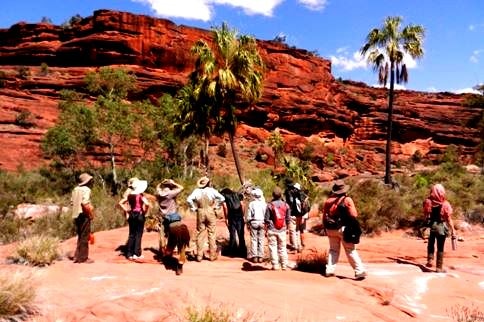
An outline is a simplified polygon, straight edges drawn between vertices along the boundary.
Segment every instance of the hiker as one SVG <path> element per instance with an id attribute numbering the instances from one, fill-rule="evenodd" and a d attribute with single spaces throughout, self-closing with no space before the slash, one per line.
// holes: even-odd
<path id="1" fill-rule="evenodd" d="M 244 222 L 244 216 L 245 210 L 242 202 L 243 194 L 234 191 L 229 188 L 224 188 L 221 192 L 225 199 L 225 201 L 222 205 L 225 218 L 229 233 L 229 237 L 228 254 L 244 258 L 247 256 L 247 248 L 245 243 L 244 230 L 245 223 Z"/>
<path id="2" fill-rule="evenodd" d="M 341 244 L 342 244 L 349 262 L 355 272 L 355 280 L 362 280 L 366 278 L 366 272 L 362 262 L 356 249 L 356 245 L 359 241 L 360 230 L 356 241 L 348 240 L 344 234 L 345 229 L 349 232 L 349 228 L 356 224 L 358 229 L 359 227 L 356 218 L 358 215 L 354 202 L 351 197 L 347 196 L 349 186 L 345 184 L 343 180 L 338 180 L 333 184 L 330 196 L 324 203 L 322 208 L 323 216 L 323 224 L 329 240 L 329 250 L 326 267 L 326 277 L 330 277 L 335 275 L 335 269 L 339 259 Z"/>
<path id="3" fill-rule="evenodd" d="M 216 237 L 216 224 L 217 216 L 216 218 L 215 208 L 219 208 L 225 199 L 218 191 L 210 186 L 210 180 L 208 177 L 204 176 L 197 181 L 197 188 L 188 196 L 187 201 L 192 211 L 196 211 L 197 215 L 197 228 L 196 226 L 197 234 L 196 238 L 197 248 L 197 254 L 196 259 L 199 263 L 203 258 L 203 252 L 204 240 L 202 234 L 206 229 L 208 235 L 209 249 L 209 260 L 213 261 L 217 259 Z"/>
<path id="4" fill-rule="evenodd" d="M 267 226 L 267 232 L 272 270 L 280 270 L 278 269 L 287 270 L 288 258 L 286 244 L 286 230 L 291 220 L 290 212 L 291 212 L 290 206 L 282 199 L 282 190 L 276 186 L 273 191 L 272 196 L 273 197 L 272 201 L 267 204 L 267 208 L 265 214 L 265 222 Z"/>
<path id="5" fill-rule="evenodd" d="M 156 198 L 159 205 L 159 251 L 162 255 L 164 251 L 167 244 L 167 236 L 169 221 L 165 222 L 166 217 L 171 214 L 178 214 L 178 207 L 176 199 L 179 194 L 183 191 L 184 187 L 171 179 L 165 179 L 156 186 Z"/>
<path id="6" fill-rule="evenodd" d="M 264 258 L 265 223 L 265 214 L 267 206 L 261 189 L 256 188 L 251 191 L 252 199 L 249 204 L 246 214 L 246 220 L 251 239 L 250 247 L 250 251 L 248 255 L 248 259 L 255 263 L 262 263 Z"/>
<path id="7" fill-rule="evenodd" d="M 131 260 L 143 259 L 141 244 L 145 221 L 145 216 L 149 209 L 150 205 L 148 200 L 143 194 L 147 187 L 147 180 L 137 180 L 132 183 L 132 189 L 129 193 L 125 202 L 121 203 L 122 199 L 120 202 L 120 206 L 129 214 L 128 219 L 129 230 L 126 253 L 126 257 Z"/>
<path id="8" fill-rule="evenodd" d="M 430 227 L 430 234 L 428 238 L 427 251 L 427 267 L 432 267 L 432 263 L 434 258 L 434 253 L 435 241 L 437 246 L 436 272 L 446 272 L 443 268 L 443 261 L 445 241 L 447 236 L 449 235 L 449 228 L 452 239 L 455 239 L 455 229 L 453 224 L 452 215 L 453 210 L 450 204 L 446 199 L 445 193 L 445 188 L 440 184 L 436 184 L 431 187 L 430 194 L 425 200 L 423 204 L 423 210 L 427 226 Z"/>
<path id="9" fill-rule="evenodd" d="M 129 195 L 133 190 L 133 183 L 139 180 L 137 177 L 131 177 L 127 182 L 127 187 L 123 194 L 121 199 L 118 203 L 118 204 L 124 211 L 124 213 L 127 220 L 129 217 L 129 208 L 127 212 L 124 206 L 123 206 L 127 201 L 127 199 Z"/>
<path id="10" fill-rule="evenodd" d="M 72 258 L 75 263 L 93 263 L 94 261 L 88 257 L 89 253 L 89 239 L 91 231 L 91 222 L 94 218 L 93 208 L 90 197 L 91 197 L 92 176 L 86 173 L 82 173 L 79 177 L 79 184 L 73 189 L 71 199 L 72 213 L 77 233 L 77 244 L 74 256 Z"/>
<path id="11" fill-rule="evenodd" d="M 305 193 L 303 192 L 299 183 L 289 183 L 284 193 L 286 202 L 290 207 L 291 219 L 288 227 L 289 233 L 289 247 L 299 253 L 301 252 L 305 245 L 304 242 L 304 235 L 306 216 L 308 216 L 309 208 L 309 199 Z"/>

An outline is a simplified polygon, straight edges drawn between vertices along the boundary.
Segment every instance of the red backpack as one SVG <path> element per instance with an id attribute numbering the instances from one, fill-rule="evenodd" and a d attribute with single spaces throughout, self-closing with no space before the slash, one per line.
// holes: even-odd
<path id="1" fill-rule="evenodd" d="M 273 215 L 273 220 L 274 228 L 278 230 L 282 229 L 285 225 L 286 215 L 286 213 L 288 209 L 288 205 L 284 202 L 278 202 L 277 204 L 273 202 L 272 202 L 268 205 L 270 205 L 271 211 Z"/>

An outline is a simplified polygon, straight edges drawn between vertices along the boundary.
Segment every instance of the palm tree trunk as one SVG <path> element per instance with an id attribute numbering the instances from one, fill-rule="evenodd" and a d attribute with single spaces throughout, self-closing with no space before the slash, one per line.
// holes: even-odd
<path id="1" fill-rule="evenodd" d="M 384 181 L 386 185 L 392 183 L 391 172 L 391 154 L 392 132 L 393 105 L 394 92 L 395 72 L 395 65 L 393 61 L 391 61 L 390 80 L 390 85 L 388 97 L 388 110 L 387 133 L 386 149 L 385 172 L 385 176 Z"/>
<path id="2" fill-rule="evenodd" d="M 206 134 L 205 138 L 204 157 L 204 163 L 206 171 L 206 176 L 209 176 L 210 171 L 209 156 L 209 138 Z"/>
<path id="3" fill-rule="evenodd" d="M 240 183 L 242 186 L 244 183 L 244 181 L 241 168 L 240 161 L 237 151 L 236 151 L 234 134 L 231 133 L 233 132 L 229 132 L 229 140 L 231 147 L 232 152 L 236 168 Z"/>

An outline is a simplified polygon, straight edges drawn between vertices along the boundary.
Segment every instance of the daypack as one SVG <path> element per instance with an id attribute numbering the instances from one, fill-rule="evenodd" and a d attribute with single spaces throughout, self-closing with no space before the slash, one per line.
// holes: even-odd
<path id="1" fill-rule="evenodd" d="M 286 216 L 287 208 L 288 208 L 286 203 L 284 202 L 278 202 L 277 204 L 273 202 L 270 203 L 270 208 L 273 215 L 273 222 L 274 228 L 278 230 L 282 229 L 285 225 Z"/>
<path id="2" fill-rule="evenodd" d="M 323 217 L 323 223 L 325 228 L 328 229 L 332 229 L 336 230 L 341 228 L 341 227 L 345 225 L 345 222 L 349 215 L 348 212 L 347 208 L 344 203 L 344 200 L 346 197 L 341 198 L 343 199 L 339 198 L 334 202 L 338 202 L 337 208 L 334 214 L 330 215 L 325 213 Z"/>
<path id="3" fill-rule="evenodd" d="M 303 192 L 298 190 L 294 188 L 290 188 L 286 194 L 286 201 L 289 205 L 291 210 L 291 216 L 293 216 L 300 217 L 305 215 L 309 210 L 309 199 Z"/>

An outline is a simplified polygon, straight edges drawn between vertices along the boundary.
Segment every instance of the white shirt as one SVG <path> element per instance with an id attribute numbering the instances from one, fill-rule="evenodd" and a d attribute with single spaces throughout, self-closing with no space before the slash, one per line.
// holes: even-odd
<path id="1" fill-rule="evenodd" d="M 220 206 L 225 200 L 225 198 L 215 189 L 211 187 L 206 187 L 204 188 L 197 188 L 188 196 L 187 201 L 192 211 L 196 211 L 198 207 L 198 205 L 196 201 L 201 201 L 202 197 L 206 197 L 211 203 L 214 203 L 216 208 L 220 207 Z"/>

